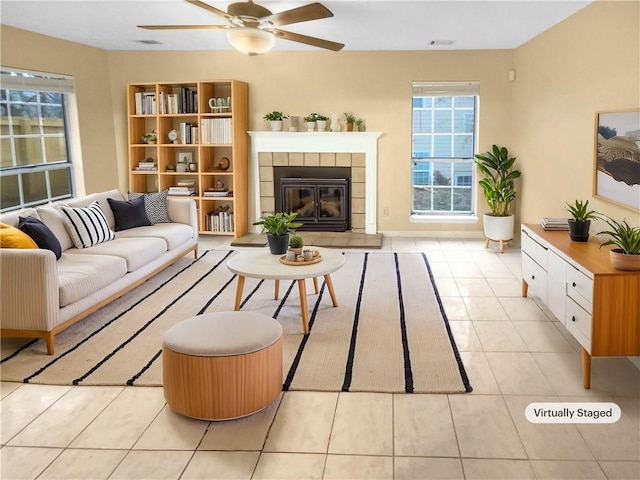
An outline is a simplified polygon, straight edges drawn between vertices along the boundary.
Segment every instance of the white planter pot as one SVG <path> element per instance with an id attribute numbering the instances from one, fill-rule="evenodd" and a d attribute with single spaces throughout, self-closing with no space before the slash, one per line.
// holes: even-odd
<path id="1" fill-rule="evenodd" d="M 486 238 L 495 241 L 507 241 L 513 239 L 514 225 L 514 215 L 503 217 L 492 216 L 488 214 L 484 214 L 483 217 L 484 232 Z"/>
<path id="2" fill-rule="evenodd" d="M 314 131 L 314 130 L 316 126 L 316 122 L 305 122 L 305 124 L 307 128 L 308 131 Z"/>
<path id="3" fill-rule="evenodd" d="M 327 121 L 325 120 L 319 120 L 315 123 L 317 123 L 317 128 L 318 132 L 322 132 L 326 131 L 327 123 Z"/>
<path id="4" fill-rule="evenodd" d="M 283 121 L 281 120 L 278 120 L 274 121 L 269 121 L 269 126 L 270 124 L 271 131 L 282 131 Z"/>

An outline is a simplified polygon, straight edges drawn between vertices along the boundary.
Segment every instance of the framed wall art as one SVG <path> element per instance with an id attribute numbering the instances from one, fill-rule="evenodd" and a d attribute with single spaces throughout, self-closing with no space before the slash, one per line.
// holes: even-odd
<path id="1" fill-rule="evenodd" d="M 597 112 L 595 118 L 595 154 L 593 192 L 595 196 L 635 210 L 640 212 L 640 109 Z"/>

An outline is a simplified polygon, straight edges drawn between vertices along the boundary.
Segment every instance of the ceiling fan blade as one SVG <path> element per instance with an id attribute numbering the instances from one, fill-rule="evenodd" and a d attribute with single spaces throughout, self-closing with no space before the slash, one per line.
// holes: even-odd
<path id="1" fill-rule="evenodd" d="M 339 43 L 317 38 L 300 34 L 277 29 L 268 29 L 277 37 L 292 41 L 322 48 L 334 51 L 340 51 L 344 46 L 344 44 Z"/>
<path id="2" fill-rule="evenodd" d="M 138 28 L 141 28 L 151 30 L 181 30 L 204 29 L 228 29 L 233 28 L 229 25 L 138 25 Z"/>
<path id="3" fill-rule="evenodd" d="M 210 12 L 228 19 L 232 17 L 226 12 L 210 5 L 199 0 L 184 0 L 191 4 L 206 10 Z"/>
<path id="4" fill-rule="evenodd" d="M 260 19 L 261 22 L 267 22 L 275 26 L 279 26 L 325 18 L 332 17 L 334 14 L 323 5 L 318 2 L 295 8 L 267 16 Z"/>

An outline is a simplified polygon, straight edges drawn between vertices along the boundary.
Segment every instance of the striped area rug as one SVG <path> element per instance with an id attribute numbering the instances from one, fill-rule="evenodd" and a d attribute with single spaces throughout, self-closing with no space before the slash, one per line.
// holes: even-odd
<path id="1" fill-rule="evenodd" d="M 295 282 L 280 282 L 280 300 L 273 300 L 273 282 L 246 278 L 242 309 L 264 313 L 280 321 L 284 330 L 284 390 L 443 393 L 469 392 L 471 388 L 435 286 L 426 256 L 418 253 L 345 252 L 346 264 L 331 275 L 339 306 L 334 308 L 323 281 L 317 295 L 310 281 L 307 287 L 310 315 L 310 334 L 305 337 L 302 332 L 298 293 Z M 157 386 L 162 384 L 161 347 L 163 333 L 174 324 L 186 318 L 202 313 L 233 310 L 237 278 L 224 265 L 234 251 L 206 251 L 198 260 L 185 258 L 134 290 L 56 336 L 56 356 L 47 356 L 43 340 L 35 340 L 1 361 L 2 381 L 68 385 L 130 385 Z"/>

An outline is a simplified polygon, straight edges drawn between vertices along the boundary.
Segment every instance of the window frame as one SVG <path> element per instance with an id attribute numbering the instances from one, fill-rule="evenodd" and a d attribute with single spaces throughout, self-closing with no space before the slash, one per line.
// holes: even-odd
<path id="1" fill-rule="evenodd" d="M 0 67 L 0 89 L 6 93 L 2 103 L 7 110 L 1 117 L 7 121 L 7 133 L 0 133 L 0 138 L 10 140 L 11 166 L 0 167 L 0 178 L 17 177 L 18 203 L 8 206 L 0 205 L 0 212 L 7 212 L 45 204 L 55 201 L 74 197 L 76 190 L 76 173 L 74 167 L 74 158 L 71 139 L 74 134 L 73 121 L 70 115 L 71 104 L 76 105 L 72 97 L 75 93 L 74 80 L 70 76 L 29 71 L 7 67 Z M 47 161 L 47 150 L 45 144 L 47 138 L 61 138 L 60 134 L 49 134 L 44 131 L 47 117 L 43 115 L 43 106 L 50 105 L 41 101 L 41 93 L 58 93 L 61 97 L 60 103 L 50 104 L 61 108 L 62 134 L 66 158 L 62 160 Z M 20 91 L 37 92 L 37 100 L 31 104 L 37 106 L 38 133 L 18 134 L 13 130 L 12 113 L 12 105 L 24 103 L 12 99 L 11 93 Z M 39 163 L 19 165 L 15 145 L 16 140 L 30 138 L 39 139 L 41 157 Z M 36 200 L 25 199 L 25 175 L 44 173 L 43 179 L 46 193 Z M 67 174 L 69 191 L 56 196 L 53 192 L 51 173 L 65 170 Z"/>
<path id="2" fill-rule="evenodd" d="M 412 166 L 411 171 L 411 222 L 471 222 L 477 220 L 476 211 L 477 184 L 473 158 L 477 152 L 478 136 L 479 102 L 479 82 L 412 82 L 411 157 Z M 451 156 L 415 156 L 415 139 L 421 135 L 430 136 L 432 151 L 435 144 L 435 139 L 439 136 L 450 136 L 450 150 Z M 456 132 L 455 123 L 456 119 L 455 114 L 456 107 L 454 97 L 474 97 L 473 105 L 466 107 L 458 107 L 462 113 L 466 109 L 473 109 L 473 128 L 471 132 Z M 455 156 L 455 136 L 471 136 L 471 144 L 472 152 L 471 156 L 461 155 Z M 445 189 L 450 191 L 449 210 L 433 210 L 433 204 L 434 192 Z M 451 127 L 448 131 L 437 132 L 435 126 L 435 111 L 451 111 Z M 455 211 L 455 198 L 456 188 L 468 189 L 470 193 L 470 205 L 468 210 Z M 452 101 L 449 107 L 438 107 L 432 102 L 426 107 L 416 106 L 416 99 L 422 97 L 451 97 Z M 416 131 L 416 110 L 426 110 L 432 113 L 429 118 L 431 129 L 425 132 Z M 416 191 L 421 188 L 430 192 L 431 209 L 416 209 Z M 454 180 L 457 175 L 455 165 L 467 165 L 471 178 L 469 185 L 456 185 Z M 426 185 L 415 183 L 416 166 L 427 163 L 429 167 L 425 169 L 429 174 L 430 178 Z M 446 176 L 449 180 L 448 185 L 438 185 L 435 179 L 436 171 L 440 171 L 444 164 L 451 164 Z"/>

